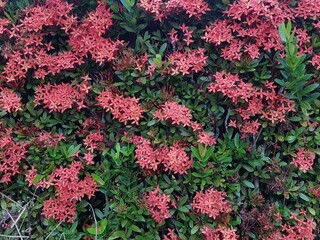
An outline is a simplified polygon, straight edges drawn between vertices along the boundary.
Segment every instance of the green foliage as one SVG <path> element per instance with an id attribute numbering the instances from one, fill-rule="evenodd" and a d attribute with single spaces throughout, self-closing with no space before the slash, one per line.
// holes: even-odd
<path id="1" fill-rule="evenodd" d="M 310 63 L 312 57 L 320 52 L 320 37 L 311 17 L 291 16 L 295 21 L 280 24 L 278 32 L 284 48 L 282 52 L 280 41 L 278 48 L 258 47 L 259 56 L 251 59 L 246 48 L 257 41 L 256 37 L 232 30 L 232 39 L 216 44 L 206 40 L 207 28 L 217 20 L 228 19 L 230 30 L 233 23 L 248 29 L 258 24 L 247 24 L 222 12 L 229 8 L 229 1 L 207 1 L 210 10 L 199 18 L 177 9 L 160 20 L 155 18 L 156 10 L 152 14 L 143 8 L 139 0 L 104 0 L 112 16 L 112 25 L 101 37 L 114 41 L 122 41 L 111 61 L 96 62 L 91 52 L 84 54 L 79 64 L 46 75 L 40 78 L 35 77 L 36 67 L 29 67 L 23 79 L 15 82 L 6 81 L 7 54 L 12 54 L 13 50 L 23 53 L 24 48 L 16 37 L 10 37 L 9 31 L 0 35 L 2 47 L 0 59 L 0 177 L 4 176 L 5 142 L 10 138 L 10 145 L 26 143 L 26 154 L 18 163 L 18 172 L 10 178 L 11 182 L 0 182 L 0 239 L 5 236 L 44 240 L 50 239 L 131 239 L 144 240 L 163 239 L 171 228 L 180 239 L 204 239 L 203 226 L 216 229 L 220 226 L 234 229 L 241 239 L 262 239 L 277 231 L 281 234 L 283 225 L 294 226 L 297 222 L 290 218 L 293 213 L 298 214 L 300 218 L 313 219 L 317 225 L 312 233 L 319 231 L 320 214 L 320 164 L 319 69 Z M 97 188 L 93 196 L 74 199 L 76 216 L 73 222 L 64 222 L 45 217 L 43 213 L 45 202 L 56 197 L 58 191 L 53 185 L 43 186 L 57 170 L 66 169 L 74 162 L 80 162 L 82 168 L 78 175 L 80 180 L 93 179 Z M 241 98 L 234 100 L 222 92 L 208 92 L 211 83 L 216 83 L 215 74 L 223 71 L 238 76 L 241 81 L 234 86 L 227 85 L 228 92 L 242 85 L 263 92 L 267 83 L 273 83 L 275 96 L 283 96 L 294 101 L 294 111 L 286 111 L 283 121 L 265 119 L 261 110 L 257 116 L 247 109 L 256 104 Z M 55 111 L 42 104 L 36 104 L 35 95 L 39 87 L 48 84 L 55 86 L 63 83 L 88 89 L 83 98 L 85 107 L 78 110 L 75 103 L 64 111 Z M 183 174 L 178 174 L 162 163 L 154 170 L 143 168 L 139 162 L 137 135 L 151 142 L 140 147 L 145 161 L 150 161 L 150 154 L 154 159 L 177 143 L 192 162 L 192 166 Z M 100 106 L 96 98 L 106 88 L 123 99 L 135 97 L 144 112 L 138 123 L 121 122 L 115 113 Z M 211 188 L 224 192 L 232 210 L 213 219 L 206 214 L 197 214 L 192 206 L 196 193 Z M 44 44 L 52 43 L 53 48 L 45 53 L 53 58 L 73 49 L 70 39 L 71 33 L 64 31 L 60 25 L 53 24 L 37 30 L 33 34 L 42 34 Z M 146 204 L 146 194 L 157 187 L 170 198 L 169 208 L 170 216 L 160 223 L 156 222 Z M 190 110 L 192 117 L 189 125 L 173 124 L 171 120 L 160 120 L 153 115 L 167 102 L 176 102 Z M 0 13 L 1 19 L 7 19 L 18 28 L 27 14 L 24 10 L 37 4 L 33 1 L 20 0 L 9 2 Z M 71 14 L 80 22 L 98 7 L 99 1 L 80 0 L 67 2 L 73 3 Z M 311 169 L 304 171 L 292 163 L 301 148 L 315 153 Z M 2 101 L 3 89 L 9 89 L 20 98 L 21 110 L 10 112 L 2 107 L 10 100 Z M 204 48 L 206 59 L 199 71 L 189 70 L 187 55 Z M 222 56 L 233 41 L 241 43 L 241 56 L 237 59 L 229 60 Z M 242 129 L 247 120 L 252 124 L 256 120 L 259 126 L 256 134 L 245 134 Z M 296 29 L 304 29 L 311 38 L 309 43 L 300 44 Z M 204 132 L 215 140 L 215 144 L 200 142 L 199 135 Z M 178 52 L 185 56 L 177 60 L 169 60 L 169 56 Z M 186 44 L 186 31 L 191 32 L 193 42 Z M 171 32 L 177 31 L 178 42 L 171 41 Z M 243 109 L 248 110 L 248 119 L 242 118 L 240 113 Z M 296 8 L 299 1 L 292 1 L 287 8 Z M 270 43 L 276 43 L 280 40 L 270 34 Z M 92 134 L 101 134 L 101 139 L 89 139 Z M 186 60 L 180 69 L 175 65 L 179 60 Z M 266 11 L 274 8 L 259 1 Z M 301 46 L 312 48 L 309 53 L 302 51 Z M 29 181 L 29 174 L 34 168 L 36 172 Z M 194 123 L 200 123 L 200 130 L 195 130 Z M 270 17 L 262 15 L 258 18 L 266 20 Z M 91 163 L 84 157 L 92 155 Z M 274 228 L 264 230 L 268 223 Z M 23 37 L 29 36 L 27 31 L 21 33 Z M 94 40 L 89 37 L 90 44 L 95 45 Z M 150 149 L 158 154 L 152 156 Z M 227 29 L 222 29 L 221 38 Z M 92 17 L 94 24 L 100 23 Z M 268 102 L 266 97 L 260 104 Z M 281 106 L 280 100 L 274 104 Z M 168 153 L 164 161 L 170 159 Z M 181 29 L 186 25 L 187 31 Z"/>

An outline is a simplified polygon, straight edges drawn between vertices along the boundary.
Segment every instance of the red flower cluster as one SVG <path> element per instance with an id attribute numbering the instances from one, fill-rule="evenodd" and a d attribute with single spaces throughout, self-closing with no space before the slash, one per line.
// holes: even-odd
<path id="1" fill-rule="evenodd" d="M 298 214 L 291 213 L 291 219 L 296 220 L 297 224 L 293 226 L 291 226 L 287 224 L 282 225 L 282 229 L 283 235 L 281 239 L 283 240 L 304 239 L 311 240 L 315 239 L 316 235 L 312 233 L 315 230 L 316 226 L 314 219 L 305 219 L 304 217 L 300 218 L 297 217 Z M 305 215 L 305 212 L 304 214 L 301 215 Z"/>
<path id="2" fill-rule="evenodd" d="M 173 146 L 172 146 L 167 149 L 165 149 L 167 153 L 164 157 L 162 161 L 163 164 L 165 168 L 165 170 L 170 170 L 174 172 L 175 173 L 184 174 L 186 173 L 188 169 L 192 168 L 192 162 L 188 156 L 185 151 L 178 143 L 174 143 Z"/>
<path id="3" fill-rule="evenodd" d="M 141 168 L 150 171 L 154 171 L 158 170 L 161 164 L 164 166 L 166 171 L 170 170 L 177 174 L 182 174 L 186 173 L 188 169 L 192 168 L 192 162 L 182 147 L 178 143 L 174 143 L 172 147 L 163 147 L 156 149 L 153 147 L 150 141 L 144 138 L 140 137 L 135 137 L 132 141 L 136 145 L 135 156 L 137 158 L 137 162 Z"/>
<path id="4" fill-rule="evenodd" d="M 240 237 L 236 234 L 236 229 L 231 228 L 227 228 L 224 226 L 218 225 L 218 227 L 214 229 L 204 226 L 201 230 L 205 237 L 205 240 L 236 240 Z"/>
<path id="5" fill-rule="evenodd" d="M 118 119 L 121 123 L 122 121 L 125 125 L 130 121 L 134 121 L 132 122 L 139 125 L 139 121 L 142 117 L 143 112 L 144 114 L 144 110 L 138 103 L 138 99 L 134 97 L 125 97 L 121 94 L 113 93 L 109 90 L 106 88 L 105 90 L 98 93 L 98 95 L 97 99 L 98 103 L 97 105 L 100 106 L 108 112 L 110 111 L 113 115 L 113 118 Z"/>
<path id="6" fill-rule="evenodd" d="M 314 20 L 319 20 L 320 18 L 320 10 L 319 1 L 315 0 L 301 0 L 297 2 L 297 6 L 295 9 L 295 13 L 299 16 L 304 18 L 305 19 L 310 18 Z"/>
<path id="7" fill-rule="evenodd" d="M 103 143 L 104 137 L 99 131 L 97 132 L 89 132 L 89 133 L 86 137 L 83 142 L 84 142 L 85 147 L 92 153 L 94 150 L 99 148 L 99 142 L 101 145 L 102 141 Z"/>
<path id="8" fill-rule="evenodd" d="M 78 110 L 85 107 L 84 100 L 86 95 L 85 91 L 81 89 L 81 85 L 72 86 L 72 85 L 67 83 L 55 84 L 52 85 L 48 83 L 44 85 L 36 87 L 35 98 L 34 102 L 35 106 L 40 105 L 46 105 L 43 107 L 50 109 L 50 112 L 55 111 L 63 112 L 68 109 L 72 108 L 74 104 L 77 106 Z"/>
<path id="9" fill-rule="evenodd" d="M 208 92 L 220 92 L 231 99 L 234 104 L 243 103 L 236 110 L 240 115 L 243 120 L 243 122 L 240 129 L 243 137 L 247 134 L 257 134 L 260 124 L 257 119 L 254 121 L 250 120 L 251 118 L 258 117 L 272 122 L 270 123 L 282 122 L 286 120 L 286 112 L 295 111 L 293 101 L 284 97 L 283 95 L 276 92 L 276 86 L 266 80 L 264 88 L 254 88 L 252 83 L 246 83 L 239 78 L 238 75 L 234 75 L 222 71 L 221 73 L 217 72 L 214 76 L 216 80 L 208 86 Z M 236 127 L 237 125 L 234 121 L 230 126 Z"/>
<path id="10" fill-rule="evenodd" d="M 0 87 L 0 107 L 2 110 L 10 113 L 15 112 L 21 109 L 22 111 L 20 102 L 21 98 L 17 96 L 17 94 L 13 91 L 5 87 Z"/>
<path id="11" fill-rule="evenodd" d="M 198 138 L 199 138 L 197 142 L 203 144 L 207 146 L 211 146 L 216 144 L 216 139 L 213 137 L 209 135 L 209 133 L 203 131 L 199 133 L 198 134 Z"/>
<path id="12" fill-rule="evenodd" d="M 180 13 L 181 11 L 185 11 L 188 15 L 190 17 L 194 16 L 199 19 L 200 19 L 203 14 L 204 14 L 211 9 L 208 8 L 208 3 L 202 0 L 187 0 L 183 1 L 175 0 L 170 0 L 165 2 L 162 0 L 140 0 L 138 6 L 142 7 L 144 10 L 150 13 L 154 13 L 157 20 L 162 21 L 163 18 L 166 18 L 171 15 L 174 14 Z"/>
<path id="13" fill-rule="evenodd" d="M 170 229 L 167 231 L 169 231 L 167 235 L 164 236 L 163 240 L 178 240 L 180 239 L 176 234 L 174 231 L 174 229 Z"/>
<path id="14" fill-rule="evenodd" d="M 144 197 L 146 207 L 151 214 L 151 215 L 157 223 L 162 223 L 165 219 L 170 218 L 169 207 L 170 200 L 170 196 L 159 192 L 160 189 L 158 185 L 153 191 L 148 192 Z"/>
<path id="15" fill-rule="evenodd" d="M 76 17 L 71 15 L 72 5 L 60 0 L 48 0 L 42 5 L 34 5 L 27 8 L 21 12 L 21 24 L 15 25 L 5 20 L 0 20 L 0 34 L 5 35 L 10 38 L 10 43 L 6 43 L 4 49 L 4 57 L 8 60 L 3 71 L 2 79 L 13 86 L 17 87 L 24 84 L 23 80 L 26 76 L 29 69 L 33 69 L 35 78 L 43 78 L 50 74 L 55 75 L 63 70 L 75 68 L 75 66 L 84 63 L 83 58 L 88 56 L 90 52 L 92 59 L 100 63 L 113 60 L 116 52 L 122 43 L 119 41 L 113 42 L 111 39 L 102 37 L 112 24 L 112 17 L 110 12 L 105 3 L 99 2 L 96 10 L 91 12 L 79 22 Z M 60 51 L 57 46 L 52 46 L 52 42 L 47 42 L 45 37 L 51 34 L 56 34 L 56 29 L 62 29 L 69 38 L 68 42 L 71 47 L 70 51 Z"/>
<path id="16" fill-rule="evenodd" d="M 88 198 L 91 198 L 97 190 L 96 183 L 94 179 L 87 175 L 83 180 L 80 180 L 78 176 L 83 167 L 81 162 L 72 162 L 68 168 L 59 168 L 54 170 L 49 177 L 49 181 L 45 181 L 47 186 L 54 186 L 56 192 L 56 196 L 55 198 L 44 201 L 43 214 L 46 218 L 52 218 L 59 221 L 63 221 L 72 222 L 76 214 L 76 202 L 81 200 L 86 194 Z"/>
<path id="17" fill-rule="evenodd" d="M 262 48 L 266 51 L 275 50 L 282 50 L 281 40 L 278 34 L 278 26 L 283 22 L 289 19 L 293 18 L 293 13 L 291 8 L 284 2 L 274 0 L 262 1 L 249 0 L 247 1 L 234 1 L 224 12 L 228 18 L 224 20 L 218 19 L 212 25 L 207 27 L 205 32 L 204 39 L 207 41 L 219 46 L 223 43 L 227 43 L 227 45 L 222 48 L 222 57 L 228 60 L 234 61 L 235 60 L 239 61 L 242 56 L 249 57 L 252 59 L 259 58 L 260 52 Z"/>
<path id="18" fill-rule="evenodd" d="M 167 102 L 161 106 L 161 109 L 157 110 L 153 115 L 154 117 L 163 121 L 171 120 L 172 124 L 183 124 L 183 126 L 189 126 L 191 123 L 192 115 L 190 109 L 183 105 L 180 105 L 176 102 Z"/>
<path id="19" fill-rule="evenodd" d="M 218 217 L 222 214 L 227 214 L 231 212 L 231 205 L 228 201 L 224 200 L 227 195 L 225 192 L 219 191 L 212 188 L 208 189 L 203 193 L 204 192 L 197 192 L 194 198 L 193 197 L 193 202 L 191 205 L 195 212 L 202 214 L 206 214 L 210 217 L 214 219 Z"/>
<path id="20" fill-rule="evenodd" d="M 135 156 L 139 165 L 141 169 L 144 169 L 148 171 L 152 171 L 155 172 L 158 168 L 161 163 L 161 159 L 159 157 L 158 151 L 154 149 L 150 141 L 142 137 L 135 137 L 132 141 L 136 146 L 135 152 Z"/>
<path id="21" fill-rule="evenodd" d="M 315 157 L 315 153 L 311 152 L 313 151 L 305 150 L 303 147 L 297 150 L 296 156 L 291 163 L 293 165 L 299 168 L 302 172 L 306 172 L 313 169 L 313 165 Z"/>
<path id="22" fill-rule="evenodd" d="M 87 56 L 87 53 L 90 53 L 93 59 L 97 62 L 102 64 L 106 61 L 110 61 L 115 59 L 115 54 L 123 43 L 120 41 L 113 42 L 110 38 L 104 38 L 103 36 L 106 32 L 112 25 L 112 16 L 109 9 L 106 8 L 106 4 L 100 1 L 95 11 L 89 13 L 87 17 L 83 21 L 80 25 L 72 29 L 70 37 L 69 43 L 73 48 L 76 55 L 83 56 Z"/>
<path id="23" fill-rule="evenodd" d="M 317 55 L 317 54 L 313 56 L 311 62 L 312 65 L 318 70 L 320 70 L 320 54 Z"/>
<path id="24" fill-rule="evenodd" d="M 27 149 L 26 151 L 26 149 L 28 144 L 25 142 L 18 142 L 14 141 L 11 135 L 12 131 L 11 129 L 4 129 L 1 122 L 0 123 L 0 170 L 1 182 L 7 183 L 11 182 L 11 177 L 15 176 L 16 174 L 20 173 L 19 166 L 22 160 L 26 158 Z"/>
<path id="25" fill-rule="evenodd" d="M 55 133 L 53 136 L 52 133 L 48 132 L 42 132 L 38 134 L 36 141 L 37 142 L 44 145 L 45 146 L 55 147 L 61 140 L 65 139 L 64 135 L 62 134 Z"/>
<path id="26" fill-rule="evenodd" d="M 178 52 L 178 51 L 173 53 L 168 56 L 168 60 L 171 62 L 170 66 L 167 70 L 173 75 L 177 75 L 181 73 L 183 75 L 187 75 L 195 72 L 196 73 L 202 70 L 203 70 L 203 68 L 206 64 L 206 59 L 208 58 L 205 54 L 203 48 L 200 48 L 196 49 L 192 52 Z"/>

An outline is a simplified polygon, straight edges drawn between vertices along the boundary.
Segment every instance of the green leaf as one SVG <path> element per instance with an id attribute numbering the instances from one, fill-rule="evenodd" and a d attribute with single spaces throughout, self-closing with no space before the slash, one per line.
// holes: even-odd
<path id="1" fill-rule="evenodd" d="M 179 202 L 179 206 L 181 206 L 185 204 L 189 198 L 187 197 L 189 196 L 184 196 L 186 197 L 181 198 Z"/>
<path id="2" fill-rule="evenodd" d="M 124 231 L 116 231 L 112 233 L 112 235 L 107 239 L 110 240 L 117 239 L 119 238 L 126 239 L 126 236 Z"/>
<path id="3" fill-rule="evenodd" d="M 288 143 L 292 143 L 296 140 L 296 136 L 290 135 L 291 136 L 287 136 L 286 139 L 288 142 Z"/>
<path id="4" fill-rule="evenodd" d="M 317 88 L 318 88 L 319 84 L 318 83 L 314 83 L 314 84 L 309 85 L 300 92 L 300 95 L 304 96 L 309 93 L 313 91 Z"/>
<path id="5" fill-rule="evenodd" d="M 178 211 L 185 212 L 183 213 L 189 212 L 189 210 L 186 206 L 182 206 L 178 208 Z"/>
<path id="6" fill-rule="evenodd" d="M 286 33 L 285 33 L 286 31 L 285 24 L 283 23 L 279 26 L 278 31 L 282 41 L 285 42 L 286 42 L 287 38 L 286 40 Z"/>
<path id="7" fill-rule="evenodd" d="M 1 200 L 0 205 L 3 210 L 7 209 L 7 205 L 5 201 L 3 200 Z"/>
<path id="8" fill-rule="evenodd" d="M 310 200 L 305 194 L 301 193 L 299 193 L 299 197 L 305 201 L 309 202 Z"/>
<path id="9" fill-rule="evenodd" d="M 148 122 L 147 125 L 148 126 L 152 126 L 158 122 L 157 120 L 152 120 Z"/>
<path id="10" fill-rule="evenodd" d="M 250 188 L 254 188 L 253 189 L 255 188 L 254 184 L 247 180 L 244 180 L 243 183 L 244 185 Z"/>
<path id="11" fill-rule="evenodd" d="M 214 151 L 214 146 L 212 146 L 208 148 L 206 153 L 202 160 L 202 161 L 206 162 L 212 155 Z"/>
<path id="12" fill-rule="evenodd" d="M 162 54 L 163 54 L 167 46 L 167 43 L 166 43 L 162 44 L 162 45 L 159 50 L 159 53 Z"/>
<path id="13" fill-rule="evenodd" d="M 244 164 L 245 165 L 241 166 L 249 172 L 254 172 L 254 170 L 251 166 Z"/>
<path id="14" fill-rule="evenodd" d="M 126 0 L 120 0 L 123 5 L 127 10 L 129 12 L 133 11 L 132 10 L 132 8 L 128 5 L 128 1 Z"/>
<path id="15" fill-rule="evenodd" d="M 66 155 L 68 157 L 72 157 L 75 153 L 79 151 L 80 147 L 83 145 L 81 144 L 80 144 L 75 147 L 72 145 L 69 147 Z"/>
<path id="16" fill-rule="evenodd" d="M 196 225 L 191 229 L 191 235 L 193 235 L 198 232 L 198 231 L 200 227 Z"/>
<path id="17" fill-rule="evenodd" d="M 32 181 L 33 184 L 36 184 L 40 182 L 45 176 L 46 175 L 37 175 Z"/>
<path id="18" fill-rule="evenodd" d="M 99 230 L 95 228 L 91 227 L 86 229 L 88 233 L 92 235 L 96 235 L 97 234 L 98 235 L 102 233 L 99 233 Z"/>
<path id="19" fill-rule="evenodd" d="M 313 208 L 309 207 L 308 206 L 308 211 L 313 215 L 315 216 L 316 214 L 315 210 Z"/>
<path id="20" fill-rule="evenodd" d="M 202 159 L 198 150 L 198 149 L 193 146 L 191 146 L 192 153 L 197 159 L 201 161 Z"/>
<path id="21" fill-rule="evenodd" d="M 137 226 L 135 225 L 131 225 L 129 228 L 136 232 L 137 232 L 141 233 L 141 229 Z"/>
<path id="22" fill-rule="evenodd" d="M 97 183 L 101 185 L 105 185 L 105 181 L 100 178 L 101 177 L 96 174 L 92 173 L 91 176 Z"/>

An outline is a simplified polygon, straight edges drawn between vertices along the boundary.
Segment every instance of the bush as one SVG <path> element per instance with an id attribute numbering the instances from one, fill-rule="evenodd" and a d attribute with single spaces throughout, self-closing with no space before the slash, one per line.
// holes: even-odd
<path id="1" fill-rule="evenodd" d="M 0 238 L 41 239 L 244 239 L 316 239 L 319 234 L 320 165 L 319 86 L 320 52 L 319 29 L 320 8 L 318 2 L 311 0 L 291 1 L 269 0 L 265 1 L 145 0 L 64 1 L 60 0 L 35 1 L 19 0 L 7 2 L 0 1 L 0 40 L 1 44 L 0 69 Z"/>

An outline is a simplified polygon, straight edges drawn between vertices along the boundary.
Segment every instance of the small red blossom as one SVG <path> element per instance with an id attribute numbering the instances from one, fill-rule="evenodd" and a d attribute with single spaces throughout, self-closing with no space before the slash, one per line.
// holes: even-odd
<path id="1" fill-rule="evenodd" d="M 207 146 L 211 146 L 215 144 L 216 144 L 216 142 L 215 138 L 209 135 L 209 133 L 205 132 L 201 132 L 199 133 L 198 134 L 198 138 L 199 138 L 197 142 L 203 144 Z"/>
<path id="2" fill-rule="evenodd" d="M 174 172 L 176 174 L 185 174 L 189 168 L 190 169 L 192 166 L 192 161 L 188 156 L 185 151 L 178 143 L 174 143 L 173 146 L 170 147 L 166 150 L 168 151 L 166 155 L 164 155 L 164 160 L 163 158 L 162 162 L 165 167 L 165 170 L 170 170 Z"/>
<path id="3" fill-rule="evenodd" d="M 160 107 L 162 108 L 158 110 L 153 114 L 154 118 L 157 118 L 164 121 L 171 120 L 173 125 L 174 124 L 181 124 L 184 126 L 190 126 L 192 117 L 190 109 L 183 105 L 179 105 L 178 103 L 174 102 L 167 102 Z"/>
<path id="4" fill-rule="evenodd" d="M 94 154 L 90 152 L 89 153 L 85 153 L 83 159 L 87 165 L 95 164 L 94 163 L 93 158 L 94 160 Z"/>
<path id="5" fill-rule="evenodd" d="M 92 153 L 95 150 L 99 148 L 99 144 L 103 144 L 102 143 L 104 139 L 104 136 L 98 131 L 96 132 L 90 132 L 83 141 L 86 148 L 87 149 Z"/>
<path id="6" fill-rule="evenodd" d="M 144 197 L 146 207 L 156 222 L 159 223 L 163 222 L 165 219 L 170 218 L 169 207 L 170 200 L 170 196 L 163 193 L 160 193 L 160 189 L 158 185 L 153 191 L 149 191 Z"/>
<path id="7" fill-rule="evenodd" d="M 11 113 L 21 110 L 22 110 L 20 101 L 21 99 L 21 98 L 17 96 L 17 95 L 14 91 L 4 87 L 0 87 L 0 108 L 4 111 Z"/>
<path id="8" fill-rule="evenodd" d="M 82 91 L 78 88 L 80 86 L 73 86 L 70 84 L 65 83 L 57 84 L 50 85 L 49 83 L 42 86 L 37 86 L 35 94 L 35 101 L 34 99 L 35 106 L 42 105 L 46 108 L 50 109 L 50 112 L 54 111 L 63 112 L 68 109 L 71 109 L 75 104 L 78 108 L 78 110 L 84 107 L 84 101 L 86 93 Z"/>
<path id="9" fill-rule="evenodd" d="M 320 54 L 315 54 L 312 58 L 312 60 L 310 61 L 313 66 L 317 69 L 320 70 Z"/>
<path id="10" fill-rule="evenodd" d="M 204 66 L 206 65 L 206 61 L 208 57 L 209 56 L 206 56 L 203 48 L 200 48 L 196 49 L 191 52 L 179 52 L 177 51 L 173 53 L 168 56 L 168 60 L 171 62 L 170 67 L 170 73 L 174 75 L 180 74 L 181 73 L 183 75 L 187 75 L 192 73 L 196 73 L 203 70 Z"/>
<path id="11" fill-rule="evenodd" d="M 121 94 L 113 93 L 109 90 L 106 88 L 105 90 L 98 93 L 97 102 L 98 100 L 98 104 L 100 106 L 108 112 L 110 111 L 113 115 L 113 117 L 126 125 L 129 121 L 131 121 L 135 124 L 139 124 L 139 121 L 142 117 L 143 112 L 144 114 L 144 110 L 142 107 L 138 102 L 139 99 L 138 99 L 134 97 L 125 97 Z"/>
<path id="12" fill-rule="evenodd" d="M 163 240 L 178 240 L 180 239 L 176 234 L 174 231 L 174 229 L 168 229 L 168 234 L 163 237 Z"/>
<path id="13" fill-rule="evenodd" d="M 227 195 L 225 192 L 219 191 L 212 188 L 208 189 L 203 193 L 204 192 L 196 192 L 196 194 L 191 205 L 195 212 L 202 214 L 206 214 L 210 217 L 214 219 L 218 217 L 223 214 L 227 214 L 231 212 L 231 205 L 228 201 L 224 200 Z"/>
<path id="14" fill-rule="evenodd" d="M 224 226 L 219 225 L 217 228 L 213 229 L 206 226 L 204 226 L 201 230 L 205 238 L 205 240 L 236 240 L 240 237 L 236 234 L 236 229 L 230 228 L 228 228 Z"/>
<path id="15" fill-rule="evenodd" d="M 79 162 L 72 162 L 69 167 L 63 168 L 61 167 L 56 169 L 51 173 L 49 177 L 48 186 L 54 186 L 56 193 L 54 198 L 44 201 L 43 215 L 47 218 L 52 218 L 58 221 L 62 221 L 73 222 L 76 215 L 75 209 L 77 200 L 78 201 L 84 198 L 85 194 L 89 198 L 93 197 L 96 191 L 98 190 L 96 181 L 90 176 L 86 176 L 82 181 L 78 176 L 83 168 L 82 163 L 78 161 Z"/>
<path id="16" fill-rule="evenodd" d="M 315 157 L 315 153 L 311 151 L 307 150 L 306 151 L 303 147 L 299 149 L 298 150 L 296 153 L 296 157 L 294 157 L 292 162 L 290 163 L 293 165 L 297 167 L 303 172 L 305 173 L 306 172 L 313 169 L 313 165 Z"/>

